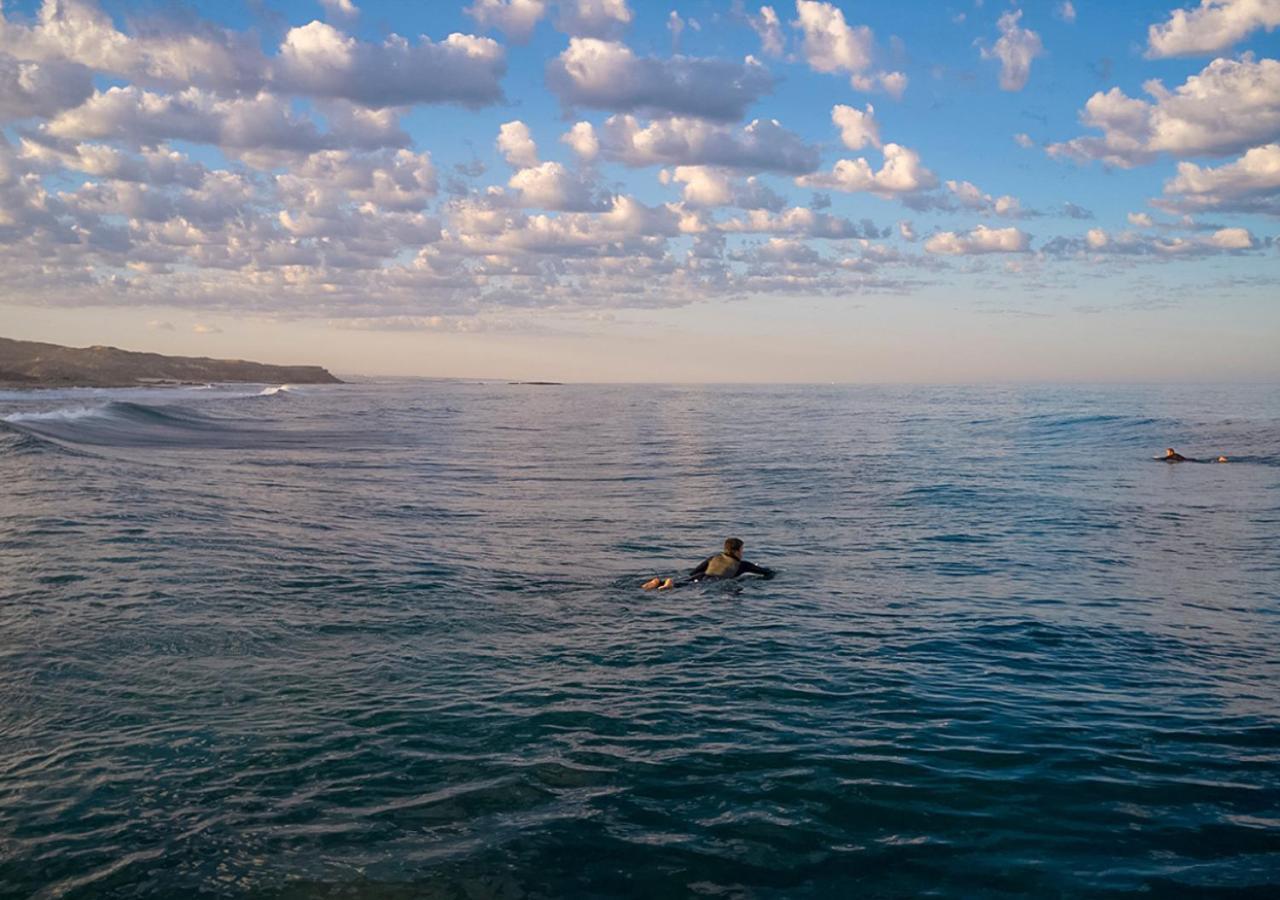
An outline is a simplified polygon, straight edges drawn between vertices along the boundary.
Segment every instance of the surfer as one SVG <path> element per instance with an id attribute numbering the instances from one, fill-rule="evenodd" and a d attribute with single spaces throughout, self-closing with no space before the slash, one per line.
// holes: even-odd
<path id="1" fill-rule="evenodd" d="M 773 577 L 774 571 L 742 559 L 744 542 L 737 538 L 727 538 L 724 543 L 723 551 L 704 560 L 690 572 L 686 579 L 677 582 L 672 578 L 655 577 L 641 586 L 645 590 L 669 590 L 680 584 L 696 583 L 701 581 L 733 579 L 744 574 L 757 574 L 766 579 Z"/>
<path id="2" fill-rule="evenodd" d="M 1164 456 L 1156 458 L 1171 463 L 1189 461 L 1189 459 L 1178 453 L 1172 448 L 1167 448 Z"/>

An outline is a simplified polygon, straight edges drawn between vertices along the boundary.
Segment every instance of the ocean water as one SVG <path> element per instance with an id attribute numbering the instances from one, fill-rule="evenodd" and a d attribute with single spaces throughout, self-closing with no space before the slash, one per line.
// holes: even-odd
<path id="1" fill-rule="evenodd" d="M 1276 897 L 1280 891 L 1280 392 L 1273 387 L 732 387 L 548 386 L 409 381 L 282 389 L 268 387 L 0 393 L 0 897 L 524 898 L 595 897 Z M 746 558 L 779 570 L 776 577 L 645 594 L 640 582 L 692 566 L 732 534 L 746 540 Z M 1168 445 L 1192 457 L 1231 456 L 1229 465 L 1152 461 Z"/>

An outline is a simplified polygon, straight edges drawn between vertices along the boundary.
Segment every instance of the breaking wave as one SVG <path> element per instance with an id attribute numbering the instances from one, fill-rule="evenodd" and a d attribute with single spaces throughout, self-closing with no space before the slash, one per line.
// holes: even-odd
<path id="1" fill-rule="evenodd" d="M 96 403 L 84 403 L 53 409 L 10 413 L 2 419 L 7 440 L 1 447 L 10 452 L 29 445 L 32 440 L 86 446 L 136 447 L 186 447 L 225 448 L 247 446 L 260 447 L 283 443 L 292 446 L 305 437 L 303 433 L 285 428 L 277 415 L 262 413 L 269 408 L 227 406 L 225 401 L 241 401 L 267 397 L 283 397 L 291 394 L 288 384 L 264 388 L 252 393 L 224 393 L 213 399 L 220 410 L 217 414 L 183 403 L 145 403 L 134 400 L 112 399 Z"/>

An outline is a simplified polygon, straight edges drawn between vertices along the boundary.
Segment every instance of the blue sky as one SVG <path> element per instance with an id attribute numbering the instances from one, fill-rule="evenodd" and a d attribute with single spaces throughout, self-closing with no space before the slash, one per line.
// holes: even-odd
<path id="1" fill-rule="evenodd" d="M 325 363 L 346 372 L 570 378 L 596 380 L 873 381 L 1274 379 L 1280 372 L 1276 224 L 1280 200 L 1280 0 L 1206 0 L 1202 3 L 651 3 L 634 0 L 479 0 L 414 4 L 353 2 L 147 4 L 7 1 L 0 40 L 0 333 L 26 338 Z"/>

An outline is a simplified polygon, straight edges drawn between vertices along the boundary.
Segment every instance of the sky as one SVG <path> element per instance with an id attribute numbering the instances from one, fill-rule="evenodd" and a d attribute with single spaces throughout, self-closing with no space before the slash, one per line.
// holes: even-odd
<path id="1" fill-rule="evenodd" d="M 661 382 L 1273 381 L 1280 375 L 1280 0 L 1203 0 L 1199 3 L 969 0 L 936 3 L 541 0 L 114 2 L 107 0 L 0 0 L 0 336 L 325 366 L 342 374 Z"/>

